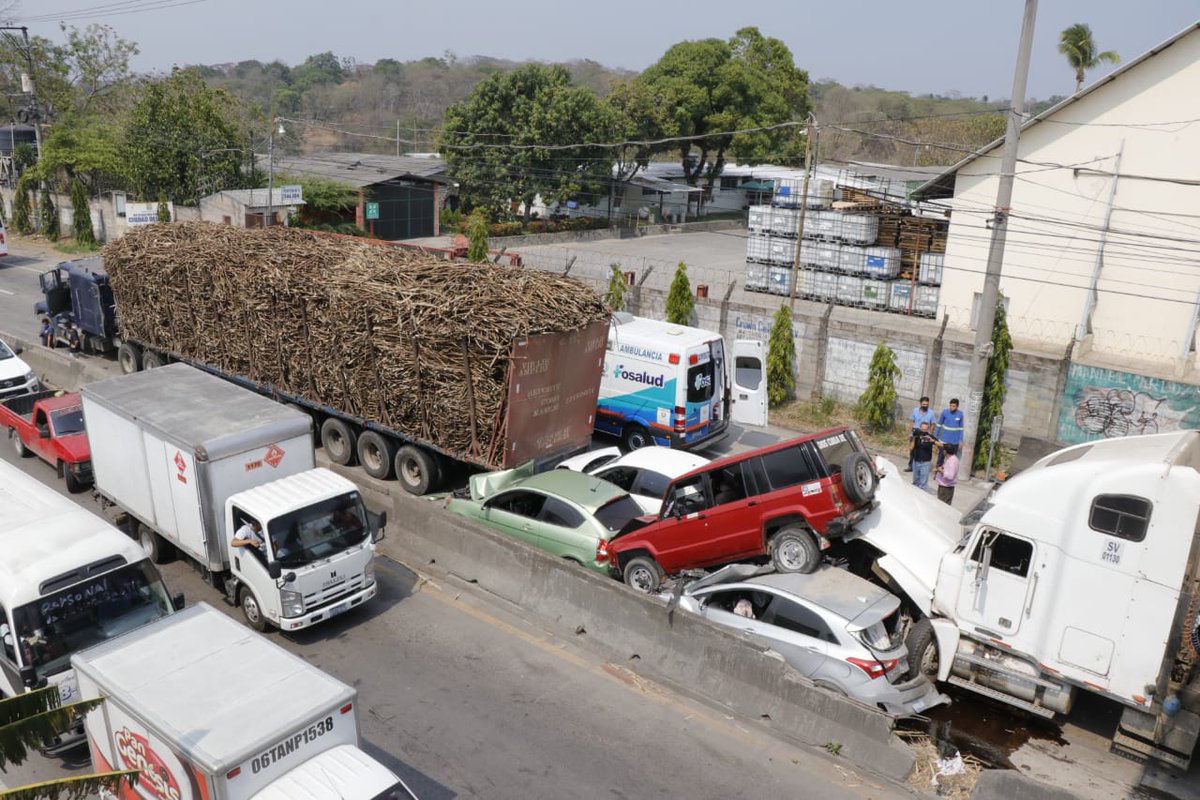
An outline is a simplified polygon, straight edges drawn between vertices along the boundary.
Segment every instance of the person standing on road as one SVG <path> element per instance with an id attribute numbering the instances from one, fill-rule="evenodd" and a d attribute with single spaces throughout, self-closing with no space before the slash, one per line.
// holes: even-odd
<path id="1" fill-rule="evenodd" d="M 955 490 L 960 463 L 957 453 L 957 445 L 947 443 L 944 447 L 944 463 L 938 467 L 935 479 L 938 499 L 951 506 Z"/>
<path id="2" fill-rule="evenodd" d="M 913 476 L 912 484 L 923 490 L 927 490 L 927 485 L 930 474 L 934 447 L 936 443 L 929 431 L 929 423 L 922 422 L 914 434 L 910 452 Z"/>
<path id="3" fill-rule="evenodd" d="M 964 415 L 959 406 L 958 398 L 952 398 L 949 402 L 948 407 L 941 411 L 934 434 L 941 443 L 955 445 L 956 452 L 961 447 L 964 435 Z M 945 452 L 944 450 L 939 454 L 938 467 L 944 463 Z"/>
<path id="4" fill-rule="evenodd" d="M 42 317 L 42 326 L 40 330 L 39 335 L 42 345 L 50 348 L 54 348 L 54 328 L 49 317 Z"/>
<path id="5" fill-rule="evenodd" d="M 67 342 L 69 351 L 72 358 L 78 358 L 81 352 L 81 342 L 78 330 L 73 322 L 68 322 L 67 337 Z"/>
<path id="6" fill-rule="evenodd" d="M 932 428 L 936 422 L 937 417 L 930 407 L 930 400 L 928 396 L 921 396 L 918 407 L 914 407 L 910 415 L 911 426 L 910 439 L 910 456 L 905 472 L 912 472 L 912 444 L 918 433 L 921 423 L 926 423 Z"/>

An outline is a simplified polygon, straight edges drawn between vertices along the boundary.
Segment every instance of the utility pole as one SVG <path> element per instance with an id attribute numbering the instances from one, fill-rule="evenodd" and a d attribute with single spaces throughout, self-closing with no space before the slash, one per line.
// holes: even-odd
<path id="1" fill-rule="evenodd" d="M 273 159 L 274 137 L 277 127 L 280 134 L 285 132 L 280 118 L 277 117 L 273 120 L 269 135 L 268 174 L 268 202 L 267 206 L 268 210 L 266 218 L 264 220 L 264 227 L 269 226 L 273 224 L 274 211 L 273 200 L 273 176 L 274 166 Z"/>
<path id="2" fill-rule="evenodd" d="M 1019 144 L 1019 135 L 1024 109 L 1026 87 L 1038 0 L 1025 0 L 1025 7 L 1000 170 L 996 202 L 991 222 L 992 230 L 969 375 L 967 407 L 965 411 L 965 427 L 961 459 L 970 475 L 982 405 L 982 398 L 988 363 L 991 355 L 991 342 L 1003 262 Z"/>
<path id="3" fill-rule="evenodd" d="M 790 307 L 794 311 L 799 271 L 801 263 L 801 250 L 803 237 L 811 168 L 812 141 L 814 130 L 814 118 L 811 112 L 807 115 L 806 126 L 805 161 L 804 181 L 802 185 L 800 209 L 798 218 L 796 246 L 790 285 Z"/>
<path id="4" fill-rule="evenodd" d="M 0 26 L 0 31 L 21 31 L 24 45 L 23 50 L 28 71 L 22 77 L 22 93 L 29 96 L 29 118 L 33 125 L 35 138 L 35 147 L 38 160 L 40 161 L 42 145 L 40 131 L 40 113 L 37 102 L 36 89 L 33 72 L 32 52 L 27 27 L 23 26 Z"/>

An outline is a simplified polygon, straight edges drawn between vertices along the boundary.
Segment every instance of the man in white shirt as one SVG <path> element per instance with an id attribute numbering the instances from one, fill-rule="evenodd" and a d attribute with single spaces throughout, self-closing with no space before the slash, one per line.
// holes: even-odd
<path id="1" fill-rule="evenodd" d="M 236 531 L 231 541 L 232 545 L 239 547 L 255 547 L 264 558 L 266 557 L 265 539 L 262 535 L 261 523 L 254 519 L 247 519 Z"/>

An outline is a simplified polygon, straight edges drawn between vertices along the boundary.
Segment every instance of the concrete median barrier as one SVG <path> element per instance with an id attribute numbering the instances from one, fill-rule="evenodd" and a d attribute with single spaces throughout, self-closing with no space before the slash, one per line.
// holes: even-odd
<path id="1" fill-rule="evenodd" d="M 626 586 L 447 512 L 438 502 L 395 496 L 393 515 L 402 522 L 399 534 L 383 542 L 383 552 L 433 576 L 456 576 L 528 611 L 564 637 L 584 635 L 611 654 L 614 662 L 692 696 L 717 704 L 748 720 L 761 721 L 786 738 L 817 747 L 838 743 L 842 756 L 865 768 L 898 780 L 908 775 L 915 761 L 911 751 L 892 734 L 892 719 L 881 711 L 816 688 L 762 645 L 682 611 L 669 616 L 661 601 L 633 593 Z"/>
<path id="2" fill-rule="evenodd" d="M 12 346 L 24 348 L 20 356 L 48 387 L 76 391 L 82 384 L 103 379 L 120 373 L 117 363 L 98 356 L 81 356 L 73 359 L 67 350 L 60 348 L 51 349 L 43 346 L 35 337 L 25 337 L 0 331 L 0 338 Z"/>

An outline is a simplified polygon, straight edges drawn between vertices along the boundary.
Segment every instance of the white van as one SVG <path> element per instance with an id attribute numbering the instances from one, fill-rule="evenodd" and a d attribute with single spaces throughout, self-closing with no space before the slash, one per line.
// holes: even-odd
<path id="1" fill-rule="evenodd" d="M 8 235 L 4 223 L 3 219 L 0 219 L 0 257 L 9 255 Z"/>
<path id="2" fill-rule="evenodd" d="M 21 347 L 11 348 L 4 342 L 0 340 L 0 399 L 7 397 L 38 391 L 41 387 L 37 374 L 18 356 L 22 351 Z"/>

